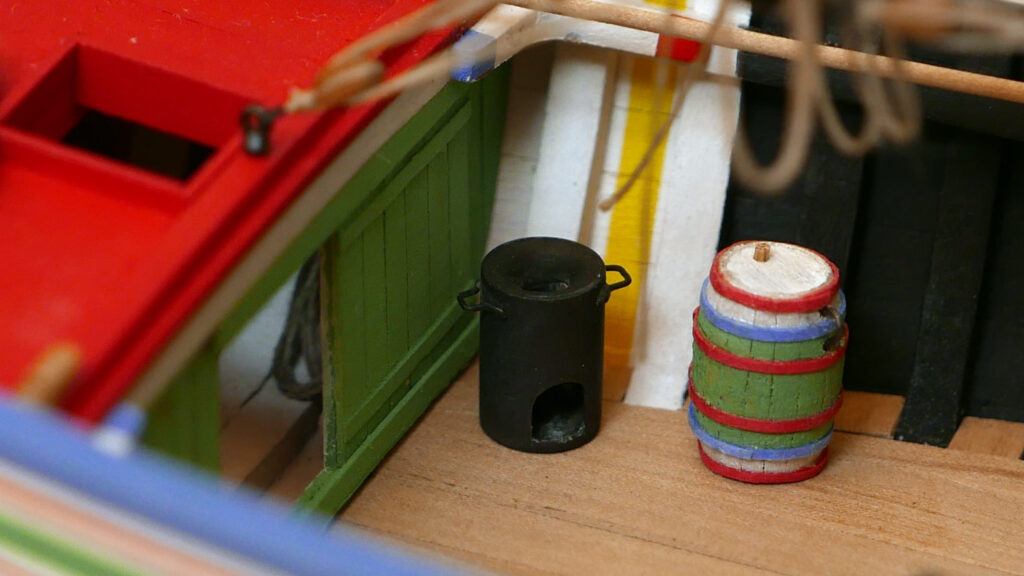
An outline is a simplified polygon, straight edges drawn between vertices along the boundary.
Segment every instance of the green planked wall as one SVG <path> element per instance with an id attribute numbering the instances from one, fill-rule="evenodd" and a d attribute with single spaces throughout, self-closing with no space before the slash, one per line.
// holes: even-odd
<path id="1" fill-rule="evenodd" d="M 496 183 L 508 90 L 508 69 L 498 69 L 477 84 L 449 84 L 383 146 L 350 180 L 234 308 L 211 341 L 184 371 L 150 415 L 146 444 L 213 470 L 218 464 L 217 356 L 264 304 L 318 248 L 323 258 L 322 305 L 325 370 L 325 468 L 300 500 L 300 509 L 334 514 L 475 353 L 478 344 L 476 318 L 458 308 L 454 295 L 474 282 L 485 245 Z"/>
<path id="2" fill-rule="evenodd" d="M 390 449 L 475 353 L 477 342 L 475 318 L 459 309 L 453 295 L 474 283 L 486 239 L 495 184 L 507 90 L 507 75 L 503 69 L 478 85 L 450 85 L 379 153 L 393 160 L 391 171 L 379 181 L 371 199 L 324 246 L 322 309 L 325 331 L 325 469 L 299 502 L 305 508 L 335 513 Z"/>

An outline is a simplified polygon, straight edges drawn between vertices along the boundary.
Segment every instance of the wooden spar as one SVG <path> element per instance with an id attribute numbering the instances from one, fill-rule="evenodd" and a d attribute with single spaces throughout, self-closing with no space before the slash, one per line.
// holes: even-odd
<path id="1" fill-rule="evenodd" d="M 364 90 L 351 98 L 347 96 L 366 87 L 363 74 L 352 78 L 335 77 L 372 52 L 426 32 L 441 22 L 446 23 L 470 13 L 475 13 L 500 3 L 493 0 L 473 0 L 456 13 L 439 20 L 435 13 L 439 5 L 448 6 L 449 0 L 430 5 L 368 36 L 335 55 L 318 75 L 315 87 L 311 90 L 295 90 L 284 108 L 290 112 L 342 105 L 351 105 L 390 96 L 401 90 L 448 75 L 450 67 L 462 60 L 447 52 L 436 56 L 419 68 Z M 914 84 L 1024 104 L 1024 82 L 910 61 L 900 60 L 837 47 L 818 45 L 819 62 L 827 67 L 854 73 L 871 74 L 887 78 L 901 78 Z M 599 22 L 701 42 L 707 38 L 712 28 L 712 23 L 683 17 L 667 17 L 665 12 L 592 0 L 505 0 L 503 4 L 569 17 Z M 727 48 L 788 60 L 801 58 L 801 42 L 790 38 L 734 27 L 720 27 L 711 43 Z M 332 86 L 333 95 L 325 95 L 327 85 Z"/>
<path id="2" fill-rule="evenodd" d="M 818 46 L 818 54 L 823 66 L 855 73 L 872 74 L 887 78 L 901 77 L 914 84 L 1024 104 L 1024 82 L 909 61 L 896 62 L 894 59 L 831 46 Z M 595 0 L 504 0 L 506 4 L 564 16 L 595 21 L 697 41 L 705 40 L 712 25 L 703 21 L 679 17 L 667 18 L 664 13 L 631 6 L 606 3 Z M 794 39 L 738 28 L 722 27 L 712 40 L 715 45 L 792 61 L 800 57 L 801 43 Z"/>

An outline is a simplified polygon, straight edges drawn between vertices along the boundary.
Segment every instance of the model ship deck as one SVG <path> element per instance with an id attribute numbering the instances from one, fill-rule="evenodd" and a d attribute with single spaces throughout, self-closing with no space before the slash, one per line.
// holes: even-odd
<path id="1" fill-rule="evenodd" d="M 583 448 L 558 455 L 530 455 L 507 450 L 488 439 L 478 427 L 475 366 L 452 387 L 377 471 L 341 515 L 341 521 L 481 567 L 509 573 L 609 574 L 726 573 L 820 574 L 834 572 L 921 574 L 1017 573 L 1024 564 L 1024 545 L 1020 538 L 1024 500 L 1019 484 L 1024 465 L 1020 459 L 905 443 L 875 435 L 891 434 L 901 399 L 853 393 L 838 423 L 829 464 L 819 477 L 796 485 L 754 486 L 723 479 L 704 469 L 683 413 L 606 402 L 600 436 Z M 1000 434 L 1020 452 L 1022 429 L 1010 422 Z M 302 473 L 293 468 L 278 486 L 287 493 L 290 476 Z M 969 430 L 954 443 L 970 448 Z"/>

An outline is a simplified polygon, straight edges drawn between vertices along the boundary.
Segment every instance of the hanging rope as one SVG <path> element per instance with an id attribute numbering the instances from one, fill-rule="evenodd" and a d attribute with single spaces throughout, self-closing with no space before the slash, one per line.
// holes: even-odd
<path id="1" fill-rule="evenodd" d="M 702 39 L 698 53 L 694 61 L 686 65 L 684 75 L 675 92 L 673 104 L 669 114 L 650 141 L 645 152 L 640 161 L 623 184 L 610 196 L 601 201 L 597 206 L 603 211 L 609 211 L 626 196 L 652 161 L 658 149 L 667 137 L 674 121 L 681 111 L 690 90 L 697 82 L 708 78 L 707 67 L 716 34 L 722 28 L 733 0 L 722 0 L 706 36 Z M 666 12 L 666 18 L 673 18 L 672 12 Z"/>
<path id="2" fill-rule="evenodd" d="M 320 326 L 320 282 L 321 256 L 317 252 L 305 262 L 298 273 L 290 301 L 285 325 L 274 350 L 272 365 L 267 375 L 256 389 L 242 402 L 243 406 L 260 392 L 268 381 L 273 380 L 284 397 L 302 401 L 318 401 L 322 394 L 322 364 Z M 300 381 L 297 373 L 300 363 L 304 363 L 310 380 Z"/>

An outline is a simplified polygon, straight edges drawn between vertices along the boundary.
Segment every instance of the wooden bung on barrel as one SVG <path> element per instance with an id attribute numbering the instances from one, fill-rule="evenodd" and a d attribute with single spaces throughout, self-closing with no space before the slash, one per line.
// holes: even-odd
<path id="1" fill-rule="evenodd" d="M 848 333 L 845 323 L 845 300 L 839 288 L 839 270 L 823 256 L 807 248 L 784 243 L 747 241 L 734 244 L 718 254 L 702 290 L 700 306 L 694 312 L 694 352 L 689 389 L 689 422 L 699 441 L 702 460 L 714 472 L 733 479 L 756 483 L 779 483 L 799 481 L 816 475 L 825 465 L 834 417 L 841 403 L 841 380 Z"/>

